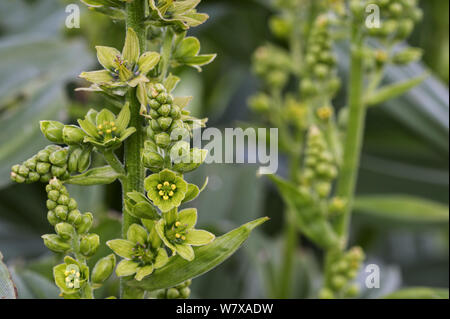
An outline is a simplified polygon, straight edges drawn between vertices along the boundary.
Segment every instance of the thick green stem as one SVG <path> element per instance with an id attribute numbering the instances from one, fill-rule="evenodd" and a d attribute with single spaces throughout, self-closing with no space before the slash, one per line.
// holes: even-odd
<path id="1" fill-rule="evenodd" d="M 136 132 L 129 138 L 125 142 L 125 154 L 124 159 L 127 176 L 122 183 L 123 199 L 127 192 L 135 191 L 144 192 L 143 182 L 145 175 L 145 171 L 141 161 L 141 150 L 143 146 L 144 134 L 143 124 L 144 118 L 139 114 L 140 108 L 140 104 L 137 99 L 136 94 L 136 89 L 130 89 L 126 96 L 127 100 L 130 104 L 130 108 L 131 116 L 129 125 L 136 128 Z M 126 20 L 127 28 L 132 28 L 136 33 L 139 39 L 140 51 L 142 53 L 146 51 L 147 32 L 144 24 L 147 0 L 135 0 L 126 4 L 127 19 Z M 123 206 L 122 225 L 122 237 L 126 237 L 126 234 L 130 225 L 139 221 L 127 213 Z M 121 279 L 121 297 L 127 297 L 124 293 L 126 280 Z"/>
<path id="2" fill-rule="evenodd" d="M 347 241 L 352 208 L 358 173 L 363 140 L 366 112 L 366 108 L 363 102 L 363 75 L 364 77 L 362 50 L 363 40 L 358 30 L 358 26 L 354 26 L 352 38 L 350 79 L 349 90 L 349 119 L 347 128 L 342 166 L 337 186 L 337 195 L 347 200 L 347 206 L 346 210 L 338 219 L 336 223 L 336 230 L 338 234 L 342 239 L 345 245 Z"/>

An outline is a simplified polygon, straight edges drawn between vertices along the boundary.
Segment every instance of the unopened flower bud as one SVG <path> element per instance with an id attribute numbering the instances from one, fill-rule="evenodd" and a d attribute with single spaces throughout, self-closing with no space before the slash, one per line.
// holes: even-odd
<path id="1" fill-rule="evenodd" d="M 69 149 L 66 148 L 62 149 L 52 152 L 49 157 L 49 160 L 51 164 L 59 166 L 64 165 L 67 163 L 68 159 L 68 150 Z"/>
<path id="2" fill-rule="evenodd" d="M 167 290 L 167 298 L 170 299 L 175 299 L 179 298 L 180 294 L 178 290 L 174 288 L 171 288 Z"/>
<path id="3" fill-rule="evenodd" d="M 400 65 L 404 65 L 420 60 L 423 54 L 423 50 L 419 48 L 408 48 L 394 55 L 393 59 L 393 63 Z"/>
<path id="4" fill-rule="evenodd" d="M 63 223 L 59 223 L 55 226 L 55 230 L 58 235 L 63 239 L 69 239 L 73 236 L 75 231 L 72 225 L 68 224 L 69 223 L 61 222 Z"/>
<path id="5" fill-rule="evenodd" d="M 40 128 L 45 137 L 50 141 L 54 143 L 61 144 L 63 143 L 62 132 L 64 126 L 65 125 L 61 123 L 56 121 L 41 121 L 40 124 Z"/>
<path id="6" fill-rule="evenodd" d="M 171 140 L 169 134 L 165 133 L 160 133 L 156 135 L 155 136 L 155 141 L 158 146 L 162 148 L 165 148 L 169 146 L 171 142 Z"/>
<path id="7" fill-rule="evenodd" d="M 68 211 L 67 207 L 62 205 L 58 205 L 54 210 L 57 217 L 61 220 L 66 220 L 68 212 Z"/>
<path id="8" fill-rule="evenodd" d="M 87 234 L 81 238 L 80 245 L 80 251 L 84 256 L 89 257 L 95 254 L 98 248 L 100 243 L 100 239 L 98 235 L 96 234 Z"/>
<path id="9" fill-rule="evenodd" d="M 82 215 L 82 217 L 81 221 L 77 227 L 77 232 L 81 234 L 86 232 L 91 228 L 93 221 L 93 217 L 91 213 L 86 213 Z"/>
<path id="10" fill-rule="evenodd" d="M 55 252 L 67 252 L 71 247 L 69 242 L 65 241 L 59 236 L 55 234 L 48 234 L 42 236 L 43 240 L 46 247 Z"/>
<path id="11" fill-rule="evenodd" d="M 100 284 L 107 280 L 111 275 L 115 267 L 116 261 L 115 255 L 114 254 L 110 254 L 110 255 L 100 259 L 95 265 L 93 269 L 91 279 L 94 284 Z"/>
<path id="12" fill-rule="evenodd" d="M 63 139 L 65 144 L 70 145 L 77 145 L 82 143 L 86 134 L 80 127 L 73 125 L 65 125 L 63 129 Z"/>

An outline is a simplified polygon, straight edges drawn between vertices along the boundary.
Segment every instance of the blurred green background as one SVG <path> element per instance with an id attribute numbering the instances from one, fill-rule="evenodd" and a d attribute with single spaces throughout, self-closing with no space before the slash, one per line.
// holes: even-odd
<path id="1" fill-rule="evenodd" d="M 421 0 L 425 18 L 410 39 L 410 43 L 425 49 L 424 62 L 401 68 L 389 69 L 386 82 L 404 80 L 430 70 L 432 74 L 424 83 L 407 94 L 370 111 L 358 188 L 359 195 L 402 194 L 400 205 L 384 205 L 361 202 L 354 215 L 351 240 L 366 249 L 368 263 L 375 263 L 381 266 L 381 288 L 363 291 L 363 297 L 374 298 L 406 286 L 449 287 L 449 231 L 448 227 L 449 177 L 449 25 L 449 2 L 445 0 Z M 122 46 L 124 31 L 123 24 L 89 11 L 80 2 L 51 0 L 1 0 L 0 8 L 0 250 L 10 268 L 21 298 L 57 297 L 58 292 L 51 280 L 51 268 L 61 256 L 53 256 L 44 246 L 39 236 L 51 230 L 46 218 L 44 185 L 12 185 L 9 180 L 10 167 L 30 157 L 47 144 L 39 129 L 39 120 L 50 119 L 72 122 L 92 107 L 97 108 L 108 106 L 100 97 L 73 91 L 75 87 L 86 86 L 76 76 L 83 70 L 96 69 L 94 45 Z M 209 175 L 210 185 L 194 203 L 199 210 L 199 221 L 202 226 L 219 234 L 252 219 L 266 215 L 272 218 L 260 231 L 255 233 L 238 253 L 218 268 L 193 282 L 193 298 L 258 298 L 271 296 L 270 282 L 276 272 L 282 243 L 280 237 L 283 220 L 283 204 L 274 187 L 264 178 L 256 177 L 256 166 L 215 164 L 205 166 L 186 177 L 199 184 Z M 201 73 L 187 69 L 178 70 L 183 80 L 176 93 L 195 96 L 190 110 L 196 115 L 210 118 L 208 126 L 224 128 L 255 120 L 246 105 L 247 98 L 258 89 L 259 83 L 250 70 L 251 55 L 256 48 L 268 41 L 274 41 L 269 32 L 267 22 L 272 12 L 267 0 L 203 0 L 198 9 L 212 16 L 207 23 L 189 32 L 201 40 L 203 53 L 218 53 L 218 58 Z M 92 211 L 96 219 L 96 232 L 100 234 L 103 245 L 92 261 L 109 253 L 103 242 L 120 235 L 120 185 L 116 183 L 105 187 L 70 187 L 70 191 L 84 211 Z M 304 238 L 296 251 L 295 298 L 307 298 L 315 295 L 320 284 L 322 255 Z M 70 3 L 78 4 L 81 10 L 81 29 L 64 28 L 65 6 Z M 445 218 L 434 218 L 427 206 L 423 208 L 410 200 L 410 195 L 439 202 L 435 210 L 447 212 Z M 344 48 L 338 48 L 341 74 L 346 79 L 349 60 Z M 109 296 L 117 285 L 117 280 L 111 280 L 97 296 Z M 403 210 L 416 214 L 418 218 L 405 220 L 401 217 Z M 279 174 L 285 174 L 285 162 L 281 156 Z M 336 101 L 337 106 L 345 106 L 344 93 Z"/>

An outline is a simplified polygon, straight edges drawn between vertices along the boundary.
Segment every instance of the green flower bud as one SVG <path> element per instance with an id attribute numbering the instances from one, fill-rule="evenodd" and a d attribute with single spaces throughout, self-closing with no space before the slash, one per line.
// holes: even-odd
<path id="1" fill-rule="evenodd" d="M 185 299 L 189 298 L 191 291 L 189 287 L 184 287 L 186 288 L 183 288 L 179 290 L 180 296 L 180 298 Z"/>
<path id="2" fill-rule="evenodd" d="M 162 168 L 164 163 L 164 161 L 163 157 L 159 154 L 155 152 L 151 151 L 144 151 L 142 155 L 142 160 L 143 164 L 145 167 L 150 169 L 155 168 Z"/>
<path id="3" fill-rule="evenodd" d="M 351 298 L 355 297 L 359 294 L 360 290 L 359 286 L 357 284 L 354 284 L 350 285 L 348 289 L 347 289 L 345 293 L 346 297 Z"/>
<path id="4" fill-rule="evenodd" d="M 61 144 L 63 143 L 63 135 L 62 131 L 64 126 L 65 125 L 61 123 L 56 121 L 41 121 L 40 124 L 40 128 L 45 137 L 50 141 L 54 143 Z"/>
<path id="5" fill-rule="evenodd" d="M 49 161 L 49 157 L 51 152 L 49 150 L 45 149 L 40 151 L 36 154 L 37 160 L 41 162 L 47 162 Z"/>
<path id="6" fill-rule="evenodd" d="M 179 298 L 180 294 L 178 290 L 174 288 L 171 288 L 167 290 L 167 299 L 175 299 Z"/>
<path id="7" fill-rule="evenodd" d="M 68 215 L 67 221 L 77 226 L 81 223 L 82 219 L 82 215 L 81 213 L 78 209 L 74 209 L 70 211 Z"/>
<path id="8" fill-rule="evenodd" d="M 62 239 L 62 238 L 55 234 L 49 234 L 41 236 L 43 238 L 45 246 L 51 250 L 55 252 L 66 252 L 71 249 L 70 243 Z"/>
<path id="9" fill-rule="evenodd" d="M 46 183 L 50 181 L 52 177 L 53 176 L 49 173 L 47 173 L 42 175 L 41 174 L 40 180 L 42 183 Z"/>
<path id="10" fill-rule="evenodd" d="M 91 279 L 94 284 L 100 284 L 107 280 L 111 275 L 115 267 L 116 262 L 116 258 L 114 254 L 110 254 L 110 255 L 100 259 L 95 265 L 93 269 Z"/>
<path id="11" fill-rule="evenodd" d="M 344 277 L 340 275 L 337 275 L 333 277 L 331 281 L 332 285 L 336 290 L 340 290 L 346 285 L 347 281 L 348 280 Z"/>
<path id="12" fill-rule="evenodd" d="M 417 61 L 421 59 L 423 54 L 423 50 L 419 48 L 407 48 L 401 52 L 394 55 L 392 62 L 399 65 L 404 65 Z"/>
<path id="13" fill-rule="evenodd" d="M 89 257 L 95 254 L 98 248 L 100 243 L 100 239 L 98 235 L 96 234 L 87 234 L 81 238 L 80 245 L 80 251 L 84 256 Z"/>
<path id="14" fill-rule="evenodd" d="M 163 131 L 164 131 L 168 130 L 172 123 L 172 118 L 168 117 L 162 117 L 157 120 L 159 125 Z"/>
<path id="15" fill-rule="evenodd" d="M 63 185 L 61 181 L 55 178 L 50 181 L 49 185 L 55 190 L 61 191 L 61 193 L 65 193 L 63 191 Z"/>
<path id="16" fill-rule="evenodd" d="M 153 99 L 149 101 L 149 105 L 151 109 L 155 110 L 159 109 L 161 105 L 157 100 Z"/>
<path id="17" fill-rule="evenodd" d="M 270 103 L 270 98 L 267 94 L 261 93 L 259 94 L 254 96 L 249 99 L 249 105 L 254 111 L 259 112 L 264 112 L 269 111 L 271 102 Z"/>
<path id="18" fill-rule="evenodd" d="M 82 173 L 88 169 L 91 163 L 91 148 L 84 148 L 81 153 L 79 158 L 78 159 L 77 168 L 78 166 L 78 172 L 81 173 Z"/>
<path id="19" fill-rule="evenodd" d="M 36 172 L 40 174 L 41 175 L 47 174 L 50 170 L 51 165 L 50 163 L 42 162 L 38 162 L 36 166 Z"/>
<path id="20" fill-rule="evenodd" d="M 62 205 L 67 206 L 70 200 L 70 198 L 66 195 L 60 195 L 57 201 L 58 204 Z"/>
<path id="21" fill-rule="evenodd" d="M 68 212 L 68 211 L 67 207 L 62 205 L 58 205 L 54 210 L 57 217 L 61 220 L 66 220 Z"/>
<path id="22" fill-rule="evenodd" d="M 63 149 L 62 149 L 52 152 L 49 157 L 49 160 L 51 164 L 60 166 L 66 164 L 68 160 L 68 150 L 69 149 L 65 148 Z"/>
<path id="23" fill-rule="evenodd" d="M 76 172 L 78 168 L 78 164 L 79 158 L 82 152 L 82 149 L 77 147 L 70 152 L 68 163 L 67 162 L 69 172 Z"/>
<path id="24" fill-rule="evenodd" d="M 47 209 L 52 210 L 56 208 L 57 207 L 57 203 L 54 201 L 50 199 L 49 198 L 46 202 L 46 205 Z"/>
<path id="25" fill-rule="evenodd" d="M 81 234 L 86 232 L 91 228 L 93 221 L 93 217 L 91 213 L 86 213 L 82 215 L 82 218 L 79 224 L 78 226 L 77 224 L 77 232 Z"/>
<path id="26" fill-rule="evenodd" d="M 70 145 L 77 145 L 82 143 L 86 134 L 80 127 L 72 125 L 65 125 L 63 129 L 63 139 L 65 144 Z"/>
<path id="27" fill-rule="evenodd" d="M 53 210 L 49 210 L 47 214 L 47 219 L 49 223 L 53 226 L 55 226 L 59 221 L 59 220 L 56 215 L 54 211 Z"/>
<path id="28" fill-rule="evenodd" d="M 160 133 L 155 135 L 155 141 L 158 146 L 162 148 L 165 148 L 169 146 L 171 142 L 171 140 L 169 134 L 165 133 Z"/>
<path id="29" fill-rule="evenodd" d="M 331 188 L 331 183 L 327 182 L 320 182 L 315 185 L 315 190 L 320 197 L 322 198 L 326 198 L 330 194 Z"/>
<path id="30" fill-rule="evenodd" d="M 63 239 L 71 239 L 75 232 L 75 230 L 72 225 L 71 225 L 67 223 L 64 222 L 56 224 L 55 229 L 56 233 Z"/>
<path id="31" fill-rule="evenodd" d="M 290 35 L 292 31 L 293 26 L 291 22 L 286 19 L 282 17 L 272 17 L 269 22 L 269 25 L 271 30 L 274 35 L 282 39 L 288 38 Z"/>
<path id="32" fill-rule="evenodd" d="M 322 299 L 332 299 L 334 298 L 334 294 L 330 289 L 326 288 L 325 288 L 321 290 L 319 294 L 319 298 Z"/>
<path id="33" fill-rule="evenodd" d="M 170 114 L 171 110 L 171 105 L 167 104 L 162 105 L 160 108 L 159 108 L 157 112 L 162 116 L 168 117 L 167 116 Z"/>
<path id="34" fill-rule="evenodd" d="M 76 200 L 72 198 L 70 198 L 68 203 L 67 205 L 69 210 L 71 211 L 77 208 L 78 206 Z"/>
<path id="35" fill-rule="evenodd" d="M 62 166 L 64 167 L 56 166 L 52 166 L 50 171 L 51 171 L 52 176 L 61 177 L 66 173 L 67 169 L 67 165 Z"/>
<path id="36" fill-rule="evenodd" d="M 173 104 L 171 109 L 170 116 L 170 117 L 175 120 L 180 119 L 181 117 L 181 110 L 178 106 L 174 105 Z"/>
<path id="37" fill-rule="evenodd" d="M 156 98 L 156 99 L 161 105 L 166 103 L 168 98 L 168 94 L 164 92 L 160 93 Z"/>

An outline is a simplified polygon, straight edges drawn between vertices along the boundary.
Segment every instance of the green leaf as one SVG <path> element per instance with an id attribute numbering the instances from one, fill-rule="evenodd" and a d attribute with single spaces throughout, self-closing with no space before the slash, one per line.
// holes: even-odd
<path id="1" fill-rule="evenodd" d="M 449 207 L 439 203 L 424 199 L 407 195 L 372 195 L 370 196 L 360 196 L 355 199 L 354 207 L 355 213 L 357 212 L 372 215 L 370 216 L 380 217 L 402 222 L 425 224 L 438 223 L 449 223 Z"/>
<path id="2" fill-rule="evenodd" d="M 198 39 L 194 37 L 186 37 L 180 44 L 176 49 L 174 54 L 174 58 L 180 60 L 187 57 L 193 57 L 197 55 L 200 51 L 200 43 Z"/>
<path id="3" fill-rule="evenodd" d="M 411 287 L 413 288 L 408 288 L 397 291 L 387 295 L 381 298 L 388 299 L 449 299 L 449 290 L 447 289 L 432 288 L 424 287 Z"/>
<path id="4" fill-rule="evenodd" d="M 11 278 L 11 276 L 8 269 L 4 263 L 2 262 L 3 258 L 3 257 L 0 251 L 0 299 L 17 299 L 17 290 Z"/>
<path id="5" fill-rule="evenodd" d="M 105 166 L 91 169 L 82 174 L 76 175 L 72 177 L 65 181 L 65 183 L 79 185 L 84 185 L 86 186 L 91 185 L 95 185 L 110 184 L 122 176 L 109 166 Z"/>
<path id="6" fill-rule="evenodd" d="M 385 86 L 367 98 L 366 102 L 368 106 L 373 106 L 378 105 L 384 102 L 395 98 L 402 95 L 416 86 L 423 82 L 428 76 L 428 73 L 423 75 L 419 76 L 406 81 Z"/>
<path id="7" fill-rule="evenodd" d="M 210 244 L 203 246 L 194 248 L 195 255 L 195 259 L 190 262 L 177 255 L 171 258 L 169 262 L 163 267 L 155 271 L 150 277 L 146 278 L 139 283 L 130 281 L 130 285 L 139 287 L 149 291 L 168 288 L 179 284 L 187 280 L 201 275 L 211 270 L 220 264 L 232 255 L 245 241 L 249 236 L 253 229 L 267 221 L 268 217 L 264 217 L 243 225 L 216 239 Z"/>
<path id="8" fill-rule="evenodd" d="M 302 232 L 318 245 L 325 248 L 334 248 L 340 243 L 337 236 L 330 224 L 327 220 L 323 218 L 324 215 L 319 205 L 311 198 L 302 193 L 292 184 L 274 175 L 269 175 L 269 178 L 276 184 L 283 199 L 291 211 L 295 212 L 295 213 L 298 226 Z"/>

